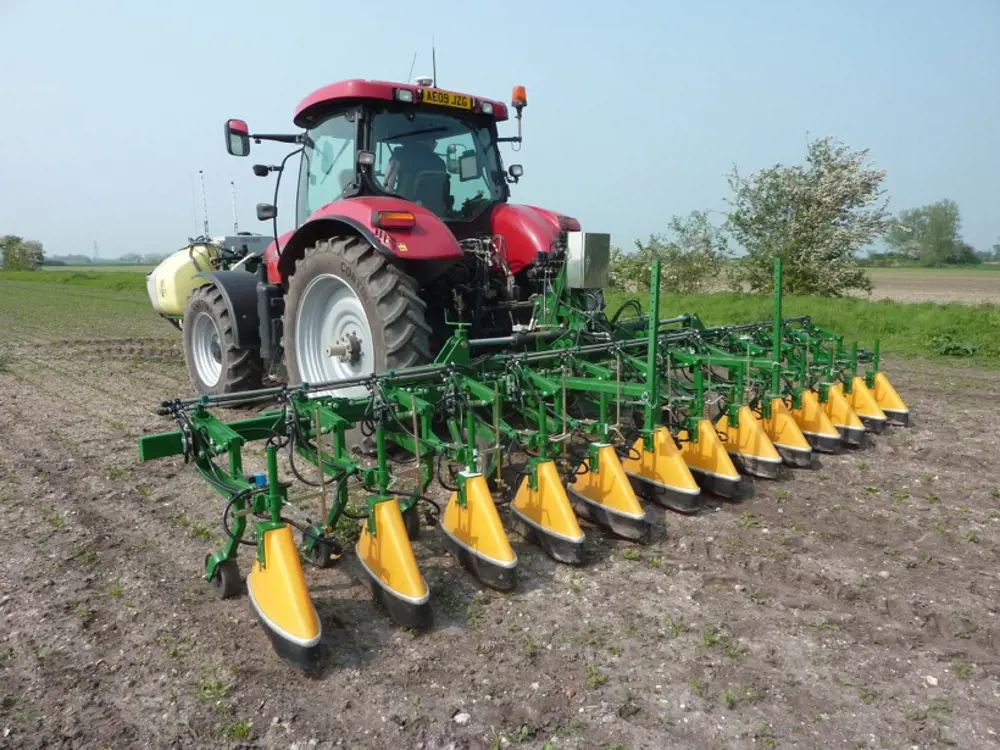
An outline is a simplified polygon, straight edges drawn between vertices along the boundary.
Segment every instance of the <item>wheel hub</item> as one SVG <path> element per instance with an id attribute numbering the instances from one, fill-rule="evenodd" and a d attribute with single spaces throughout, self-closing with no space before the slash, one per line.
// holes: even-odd
<path id="1" fill-rule="evenodd" d="M 341 338 L 334 344 L 327 349 L 327 356 L 338 358 L 341 361 L 348 364 L 355 365 L 359 363 L 361 359 L 361 342 L 355 333 L 351 332 Z"/>

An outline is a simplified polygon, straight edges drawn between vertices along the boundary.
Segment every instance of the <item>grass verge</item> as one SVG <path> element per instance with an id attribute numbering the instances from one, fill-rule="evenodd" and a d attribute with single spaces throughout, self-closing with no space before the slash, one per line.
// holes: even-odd
<path id="1" fill-rule="evenodd" d="M 879 338 L 883 352 L 894 354 L 959 357 L 1000 367 L 1000 305 L 982 303 L 973 305 L 956 303 L 905 303 L 886 300 L 872 301 L 867 300 L 785 296 L 783 302 L 785 317 L 809 315 L 816 324 L 843 333 L 848 339 L 857 339 L 862 346 L 871 346 L 875 338 Z M 671 317 L 685 313 L 697 313 L 706 325 L 749 323 L 769 319 L 772 314 L 772 296 L 723 292 L 699 295 L 661 294 L 660 317 Z M 616 289 L 606 289 L 605 296 L 609 316 L 627 299 L 637 298 L 645 311 L 649 297 L 643 293 L 630 294 Z"/>
<path id="2" fill-rule="evenodd" d="M 142 291 L 146 289 L 146 273 L 134 271 L 47 271 L 0 271 L 0 281 L 35 282 L 49 284 L 57 284 L 123 291 L 127 290 Z"/>
<path id="3" fill-rule="evenodd" d="M 842 333 L 849 339 L 857 339 L 862 346 L 871 346 L 875 338 L 879 338 L 884 352 L 895 354 L 968 358 L 972 362 L 1000 367 L 1000 305 L 987 303 L 971 304 L 922 302 L 908 303 L 885 300 L 785 296 L 784 303 L 786 316 L 810 315 L 815 323 Z M 697 313 L 706 325 L 745 323 L 768 319 L 772 313 L 772 296 L 720 292 L 696 295 L 661 294 L 661 318 L 685 313 Z M 0 272 L 0 282 L 11 281 L 8 289 L 12 294 L 17 286 L 26 291 L 26 281 L 50 290 L 63 286 L 127 292 L 146 292 L 146 274 L 132 271 L 49 271 L 43 272 L 19 272 Z M 614 313 L 626 299 L 637 298 L 644 310 L 648 304 L 647 294 L 629 294 L 617 289 L 608 289 L 605 293 L 609 315 Z M 133 300 L 138 307 L 148 309 L 148 302 L 141 294 Z"/>

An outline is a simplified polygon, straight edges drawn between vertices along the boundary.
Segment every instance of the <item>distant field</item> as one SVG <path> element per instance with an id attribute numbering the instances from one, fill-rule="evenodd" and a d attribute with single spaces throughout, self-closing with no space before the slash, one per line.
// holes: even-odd
<path id="1" fill-rule="evenodd" d="M 76 287 L 88 287 L 121 291 L 127 290 L 138 291 L 146 291 L 146 274 L 136 272 L 126 266 L 129 270 L 122 271 L 104 270 L 95 271 L 86 267 L 79 267 L 77 271 L 70 267 L 61 267 L 57 270 L 48 270 L 43 273 L 35 271 L 0 271 L 0 282 L 7 281 L 43 286 L 66 285 Z"/>
<path id="2" fill-rule="evenodd" d="M 122 272 L 147 273 L 155 268 L 155 265 L 127 264 L 119 264 L 115 265 L 111 264 L 82 264 L 80 265 L 54 266 L 43 266 L 42 270 L 49 272 L 84 271 L 89 272 Z"/>
<path id="3" fill-rule="evenodd" d="M 966 268 L 875 268 L 865 269 L 876 286 L 870 298 L 874 300 L 886 299 L 902 302 L 955 302 L 973 304 L 986 302 L 1000 305 L 1000 263 L 988 263 Z M 117 289 L 145 289 L 144 275 L 153 270 L 156 266 L 127 264 L 52 266 L 44 267 L 45 279 L 33 274 L 13 276 L 1 271 L 0 277 L 28 281 L 49 281 Z M 98 278 L 105 274 L 115 274 L 114 278 Z M 724 281 L 720 281 L 717 291 L 723 291 Z"/>
<path id="4" fill-rule="evenodd" d="M 940 269 L 922 268 L 878 268 L 866 269 L 875 286 L 872 298 L 877 299 L 889 299 L 905 302 L 959 302 L 970 303 L 985 302 L 1000 303 L 1000 264 L 985 264 L 974 268 L 944 268 Z"/>

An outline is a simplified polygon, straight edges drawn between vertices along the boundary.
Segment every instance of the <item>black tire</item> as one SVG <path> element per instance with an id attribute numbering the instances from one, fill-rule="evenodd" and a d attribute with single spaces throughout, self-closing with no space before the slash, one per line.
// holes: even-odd
<path id="1" fill-rule="evenodd" d="M 339 543 L 332 541 L 316 541 L 307 554 L 309 562 L 316 567 L 322 569 L 333 567 L 338 562 L 343 550 Z"/>
<path id="2" fill-rule="evenodd" d="M 420 518 L 418 505 L 415 505 L 408 510 L 402 513 L 402 517 L 404 522 L 404 526 L 408 537 L 411 541 L 418 539 L 420 534 L 421 528 Z"/>
<path id="3" fill-rule="evenodd" d="M 304 290 L 318 275 L 332 275 L 349 288 L 358 299 L 369 322 L 371 339 L 361 342 L 361 348 L 370 347 L 373 369 L 377 371 L 410 367 L 432 361 L 429 343 L 431 330 L 425 319 L 426 305 L 420 297 L 416 281 L 359 236 L 340 236 L 322 240 L 306 249 L 289 280 L 285 302 L 284 325 L 284 347 L 289 385 L 297 385 L 305 380 L 301 367 L 301 355 L 296 346 L 299 313 Z M 371 440 L 363 438 L 358 427 L 348 431 L 348 447 L 357 446 L 367 452 L 371 451 Z"/>
<path id="4" fill-rule="evenodd" d="M 211 581 L 211 585 L 217 596 L 222 599 L 234 598 L 242 594 L 243 582 L 237 561 L 232 559 L 222 561 L 216 565 Z"/>
<path id="5" fill-rule="evenodd" d="M 195 290 L 190 297 L 184 314 L 183 339 L 185 361 L 192 386 L 199 395 L 221 395 L 257 389 L 262 386 L 263 366 L 256 350 L 236 348 L 234 341 L 232 319 L 223 295 L 215 285 L 209 284 Z M 196 322 L 200 316 L 205 316 L 213 322 L 218 336 L 218 349 L 213 348 L 213 354 L 221 366 L 221 373 L 215 382 L 206 382 L 207 378 L 199 369 L 195 352 L 195 339 L 200 329 Z"/>

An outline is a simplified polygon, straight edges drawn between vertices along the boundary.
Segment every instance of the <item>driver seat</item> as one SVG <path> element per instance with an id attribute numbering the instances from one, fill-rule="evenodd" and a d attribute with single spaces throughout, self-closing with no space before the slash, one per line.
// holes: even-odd
<path id="1" fill-rule="evenodd" d="M 450 175 L 446 172 L 434 170 L 423 170 L 402 181 L 402 189 L 398 191 L 400 195 L 421 205 L 439 216 L 444 216 L 450 209 L 453 203 L 453 199 L 450 193 Z"/>

